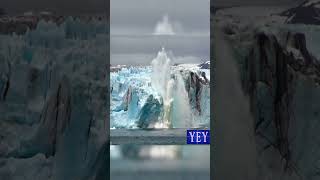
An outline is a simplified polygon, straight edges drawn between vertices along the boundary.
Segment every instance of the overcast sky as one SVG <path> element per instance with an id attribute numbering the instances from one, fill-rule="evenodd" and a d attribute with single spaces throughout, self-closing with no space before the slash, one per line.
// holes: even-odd
<path id="1" fill-rule="evenodd" d="M 209 42 L 210 40 L 210 0 L 111 0 L 110 8 L 111 56 L 111 64 L 150 64 L 152 60 L 163 45 L 169 53 L 173 63 L 197 63 L 209 60 L 210 52 Z"/>
<path id="2" fill-rule="evenodd" d="M 17 14 L 29 11 L 50 11 L 55 12 L 61 14 L 72 15 L 76 14 L 97 13 L 106 13 L 109 6 L 109 1 L 111 0 L 0 0 L 0 7 L 5 9 L 9 14 Z"/>
<path id="3" fill-rule="evenodd" d="M 167 49 L 175 62 L 200 62 L 209 60 L 210 53 L 209 34 L 209 12 L 210 0 L 0 0 L 0 7 L 4 8 L 9 14 L 22 13 L 28 11 L 52 11 L 61 14 L 67 14 L 108 13 L 110 3 L 111 59 L 111 64 L 149 64 L 152 59 L 163 46 Z M 294 4 L 304 0 L 212 0 L 211 3 L 217 6 L 259 5 L 283 5 Z"/>
<path id="4" fill-rule="evenodd" d="M 76 12 L 85 12 L 100 11 L 104 11 L 106 6 L 108 6 L 110 0 L 0 0 L 0 7 L 4 7 L 7 11 L 11 13 L 16 12 L 23 12 L 31 10 L 29 9 L 40 10 L 49 10 L 67 13 Z M 124 11 L 130 9 L 130 6 L 124 5 L 128 3 L 134 7 L 140 5 L 146 8 L 156 9 L 156 11 L 162 11 L 165 9 L 172 9 L 176 6 L 173 4 L 179 4 L 184 2 L 183 0 L 178 1 L 172 0 L 172 3 L 168 4 L 169 1 L 165 0 L 164 1 L 160 0 L 156 1 L 152 0 L 131 0 L 134 2 L 122 0 L 112 0 L 115 8 L 116 7 L 118 8 L 122 6 L 124 7 L 119 10 Z M 297 2 L 301 2 L 305 0 L 211 0 L 212 3 L 218 6 L 221 5 L 251 5 L 280 4 L 289 4 Z M 196 10 L 192 8 L 191 3 L 195 7 L 200 7 L 196 4 L 206 3 L 201 0 L 185 0 L 185 4 L 191 4 L 187 7 L 186 11 L 196 12 Z M 150 5 L 156 3 L 164 5 L 157 5 L 160 9 L 153 8 Z M 181 8 L 176 10 L 178 15 L 180 11 L 185 11 Z"/>

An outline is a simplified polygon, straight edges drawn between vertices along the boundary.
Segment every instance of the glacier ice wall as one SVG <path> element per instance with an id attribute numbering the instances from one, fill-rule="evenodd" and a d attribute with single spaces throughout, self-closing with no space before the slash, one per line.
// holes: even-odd
<path id="1" fill-rule="evenodd" d="M 210 74 L 208 69 L 202 69 L 196 64 L 184 64 L 173 66 L 170 64 L 170 60 L 163 48 L 158 54 L 156 58 L 151 61 L 151 66 L 136 67 L 123 67 L 118 69 L 111 73 L 110 77 L 111 81 L 111 90 L 110 94 L 111 102 L 111 128 L 165 128 L 172 127 L 177 128 L 188 127 L 209 126 L 210 118 L 210 95 L 209 78 Z"/>
<path id="2" fill-rule="evenodd" d="M 225 36 L 233 49 L 232 53 L 239 69 L 242 89 L 249 98 L 250 104 L 250 109 L 254 120 L 253 125 L 255 129 L 249 133 L 254 133 L 256 147 L 253 148 L 259 153 L 256 155 L 257 169 L 253 168 L 249 170 L 245 170 L 235 167 L 234 171 L 243 171 L 246 175 L 247 172 L 256 173 L 260 179 L 319 179 L 318 173 L 319 169 L 315 160 L 319 156 L 317 143 L 318 141 L 318 122 L 320 109 L 316 102 L 319 98 L 319 88 L 320 66 L 318 53 L 317 49 L 319 44 L 317 32 L 318 27 L 301 25 L 297 25 L 293 26 L 289 25 L 269 24 L 261 27 L 253 27 L 249 24 L 246 24 L 234 21 L 230 21 L 226 27 L 220 24 Z M 232 163 L 238 161 L 237 156 L 229 160 Z M 229 158 L 231 156 L 226 152 L 225 156 Z M 217 66 L 217 72 L 222 68 Z M 221 131 L 217 126 L 216 131 Z M 227 178 L 230 174 L 224 174 Z M 218 158 L 225 163 L 225 160 Z"/>
<path id="3" fill-rule="evenodd" d="M 60 25 L 50 22 L 40 21 L 35 29 L 20 35 L 0 35 L 0 138 L 0 179 L 52 179 L 98 179 L 105 174 L 108 160 L 106 108 L 108 100 L 108 92 L 106 77 L 106 72 L 108 52 L 107 42 L 108 38 L 107 25 L 105 21 L 93 20 L 89 22 L 84 22 L 74 18 L 70 18 Z"/>

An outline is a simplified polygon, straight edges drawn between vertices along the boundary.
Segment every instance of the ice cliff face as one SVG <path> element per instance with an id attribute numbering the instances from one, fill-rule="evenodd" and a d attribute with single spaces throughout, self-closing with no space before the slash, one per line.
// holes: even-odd
<path id="1" fill-rule="evenodd" d="M 319 148 L 316 144 L 318 140 L 313 138 L 317 136 L 318 121 L 319 117 L 320 107 L 318 102 L 320 93 L 319 89 L 320 71 L 320 61 L 311 55 L 306 47 L 305 35 L 301 33 L 282 32 L 279 36 L 262 32 L 255 35 L 252 48 L 246 58 L 243 65 L 243 77 L 242 81 L 245 92 L 249 95 L 251 103 L 251 109 L 255 118 L 255 131 L 257 140 L 260 145 L 259 151 L 264 154 L 268 154 L 275 149 L 279 152 L 280 156 L 286 162 L 284 167 L 286 171 L 293 171 L 308 179 L 314 178 L 314 171 L 318 168 L 314 165 L 314 161 L 320 154 L 315 153 L 311 156 L 313 150 Z"/>
<path id="2" fill-rule="evenodd" d="M 13 35 L 0 35 L 0 130 L 0 179 L 49 179 L 107 179 L 105 172 L 108 160 L 107 123 L 105 108 L 108 102 L 106 73 L 107 41 L 107 22 L 94 20 L 89 24 L 69 18 L 60 26 L 50 22 L 39 21 L 36 29 L 19 36 Z"/>
<path id="3" fill-rule="evenodd" d="M 210 109 L 208 108 L 210 104 L 210 89 L 209 85 L 210 81 L 209 69 L 203 69 L 196 65 L 188 65 L 168 66 L 169 70 L 164 73 L 168 75 L 166 80 L 161 74 L 162 71 L 156 72 L 155 77 L 151 74 L 155 72 L 151 66 L 122 68 L 117 71 L 111 73 L 111 127 L 116 128 L 139 128 L 162 127 L 159 123 L 161 124 L 165 118 L 170 119 L 173 127 L 181 127 L 208 126 L 210 117 Z M 159 84 L 152 85 L 154 80 Z M 184 112 L 180 111 L 184 108 Z M 161 77 L 163 79 L 156 79 Z"/>
<path id="4" fill-rule="evenodd" d="M 298 26 L 295 30 L 295 27 L 281 24 L 270 24 L 259 26 L 250 26 L 250 24 L 243 23 L 231 20 L 220 27 L 232 45 L 233 55 L 238 66 L 240 73 L 241 85 L 244 92 L 248 97 L 250 102 L 251 112 L 254 118 L 254 136 L 257 151 L 258 173 L 259 180 L 269 177 L 276 179 L 318 179 L 317 173 L 318 169 L 316 159 L 320 154 L 316 153 L 319 149 L 318 145 L 318 123 L 320 108 L 318 104 L 320 92 L 319 87 L 320 68 L 319 57 L 315 54 L 311 53 L 310 48 L 318 45 L 316 41 L 310 43 L 309 30 L 318 27 L 310 26 Z"/>

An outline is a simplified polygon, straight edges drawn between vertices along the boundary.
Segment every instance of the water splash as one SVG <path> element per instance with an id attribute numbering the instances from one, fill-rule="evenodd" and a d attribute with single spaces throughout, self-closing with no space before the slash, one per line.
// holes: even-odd
<path id="1" fill-rule="evenodd" d="M 154 89 L 160 96 L 162 100 L 163 104 L 163 115 L 160 123 L 156 124 L 156 127 L 161 128 L 172 128 L 173 126 L 178 127 L 192 127 L 192 116 L 187 90 L 186 92 L 184 81 L 180 72 L 178 72 L 171 74 L 170 65 L 171 61 L 166 52 L 164 48 L 158 53 L 156 58 L 152 60 L 152 69 L 153 67 L 151 82 Z"/>
<path id="2" fill-rule="evenodd" d="M 175 76 L 176 76 L 175 83 L 175 89 L 173 102 L 172 109 L 172 123 L 174 127 L 193 127 L 193 122 L 192 113 L 189 101 L 188 94 L 185 88 L 185 82 L 182 76 L 179 71 Z"/>
<path id="3" fill-rule="evenodd" d="M 164 15 L 162 18 L 162 20 L 158 22 L 156 26 L 153 34 L 156 35 L 175 35 L 175 32 L 174 32 L 172 24 L 170 23 L 168 15 Z"/>
<path id="4" fill-rule="evenodd" d="M 171 108 L 172 100 L 173 102 L 172 96 L 172 92 L 173 82 L 170 78 L 170 64 L 171 60 L 170 59 L 165 51 L 164 47 L 162 47 L 162 50 L 158 52 L 157 56 L 156 58 L 152 60 L 151 65 L 152 63 L 152 73 L 151 78 L 152 86 L 157 93 L 159 94 L 163 101 L 163 107 L 164 111 L 163 114 L 162 123 L 161 121 L 159 126 L 158 124 L 157 126 L 162 128 L 165 127 L 171 127 L 170 116 Z"/>
<path id="5" fill-rule="evenodd" d="M 152 60 L 151 65 L 152 63 L 152 73 L 151 77 L 152 87 L 163 97 L 167 97 L 167 91 L 168 93 L 167 85 L 168 87 L 168 82 L 170 79 L 170 65 L 171 61 L 166 52 L 165 51 L 164 47 L 162 47 L 162 50 L 158 52 L 157 56 L 156 58 Z"/>

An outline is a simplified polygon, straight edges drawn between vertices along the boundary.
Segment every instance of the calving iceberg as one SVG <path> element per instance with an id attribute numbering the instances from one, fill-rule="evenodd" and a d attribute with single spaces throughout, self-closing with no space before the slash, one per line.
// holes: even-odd
<path id="1" fill-rule="evenodd" d="M 153 59 L 150 66 L 136 66 L 115 68 L 110 77 L 111 81 L 111 90 L 110 94 L 111 102 L 111 128 L 177 128 L 198 127 L 203 126 L 208 127 L 210 120 L 210 73 L 208 69 L 203 69 L 196 64 L 183 64 L 172 66 L 171 61 L 163 47 L 158 53 L 157 57 Z"/>

